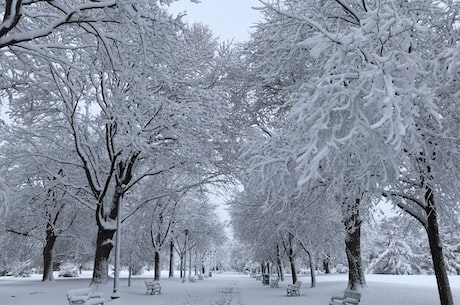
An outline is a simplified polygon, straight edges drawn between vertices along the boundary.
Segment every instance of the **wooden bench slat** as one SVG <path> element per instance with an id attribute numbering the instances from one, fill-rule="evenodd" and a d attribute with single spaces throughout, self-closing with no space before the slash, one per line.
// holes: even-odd
<path id="1" fill-rule="evenodd" d="M 149 293 L 149 290 L 151 295 L 158 294 L 156 293 L 161 294 L 161 286 L 159 282 L 155 281 L 144 281 L 146 288 L 146 293 Z"/>
<path id="2" fill-rule="evenodd" d="M 287 286 L 287 296 L 300 296 L 300 289 L 302 282 L 297 280 L 295 284 L 291 284 Z"/>
<path id="3" fill-rule="evenodd" d="M 335 296 L 331 297 L 331 299 L 329 305 L 358 305 L 360 301 L 361 297 L 361 293 L 351 290 L 345 290 L 343 296 Z"/>

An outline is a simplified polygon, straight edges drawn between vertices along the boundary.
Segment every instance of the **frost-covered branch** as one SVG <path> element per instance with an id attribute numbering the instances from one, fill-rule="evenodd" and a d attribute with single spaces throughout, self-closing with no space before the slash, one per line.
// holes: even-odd
<path id="1" fill-rule="evenodd" d="M 344 10 L 348 13 L 356 20 L 356 23 L 358 26 L 362 18 L 360 13 L 357 11 L 351 6 L 346 3 L 342 0 L 335 0 L 339 5 L 343 7 Z M 365 5 L 364 0 L 363 1 L 363 5 Z"/>
<path id="2" fill-rule="evenodd" d="M 45 11 L 54 8 L 63 13 L 59 16 L 49 14 L 50 21 L 41 25 L 41 28 L 33 29 L 33 28 L 23 31 L 12 31 L 19 23 L 21 18 L 29 17 L 33 19 L 33 12 L 29 12 L 27 3 L 19 0 L 8 0 L 3 20 L 0 26 L 0 49 L 9 46 L 13 46 L 25 42 L 50 35 L 54 30 L 63 25 L 72 23 L 81 24 L 101 21 L 100 19 L 89 16 L 82 16 L 82 12 L 93 10 L 98 10 L 115 7 L 118 2 L 114 0 L 102 1 L 90 1 L 73 7 L 69 7 L 58 1 L 38 1 L 36 7 L 47 4 L 51 6 L 42 9 Z"/>
<path id="3" fill-rule="evenodd" d="M 402 193 L 394 192 L 383 192 L 382 195 L 384 197 L 388 197 L 392 196 L 397 197 L 404 200 L 409 201 L 416 204 L 416 206 L 420 208 L 418 209 L 414 208 L 403 202 L 396 202 L 397 206 L 407 213 L 412 216 L 416 219 L 426 228 L 428 224 L 426 215 L 424 215 L 423 211 L 425 210 L 426 206 L 423 202 L 411 196 Z"/>
<path id="4" fill-rule="evenodd" d="M 338 36 L 333 34 L 328 31 L 319 23 L 309 18 L 298 15 L 292 12 L 288 12 L 274 7 L 274 6 L 267 3 L 263 1 L 259 1 L 263 4 L 269 9 L 274 11 L 280 15 L 297 20 L 303 23 L 307 24 L 311 27 L 317 30 L 330 40 L 338 44 L 342 44 Z"/>

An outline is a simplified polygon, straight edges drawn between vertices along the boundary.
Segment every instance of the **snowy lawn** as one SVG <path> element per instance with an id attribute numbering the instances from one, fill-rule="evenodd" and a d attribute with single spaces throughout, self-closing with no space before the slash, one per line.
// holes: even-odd
<path id="1" fill-rule="evenodd" d="M 147 274 L 133 278 L 131 287 L 127 287 L 127 278 L 120 279 L 120 289 L 121 299 L 111 300 L 112 282 L 101 288 L 107 299 L 106 305 L 148 305 L 152 304 L 165 305 L 289 305 L 323 304 L 327 305 L 331 296 L 342 293 L 346 285 L 347 274 L 321 275 L 317 276 L 317 288 L 309 288 L 310 284 L 308 275 L 298 278 L 303 282 L 300 297 L 287 297 L 285 287 L 291 281 L 290 277 L 280 284 L 280 288 L 269 288 L 249 276 L 235 273 L 224 273 L 202 280 L 198 280 L 194 283 L 183 283 L 178 279 L 161 279 L 162 295 L 145 295 L 144 279 L 151 278 L 151 274 Z M 368 287 L 362 290 L 362 298 L 361 305 L 430 305 L 439 304 L 434 276 L 413 276 L 367 275 Z M 67 305 L 66 290 L 87 287 L 89 283 L 89 273 L 85 273 L 79 278 L 56 279 L 53 283 L 41 283 L 39 275 L 34 275 L 28 278 L 0 277 L 0 305 Z M 460 304 L 460 276 L 450 277 L 455 304 Z"/>

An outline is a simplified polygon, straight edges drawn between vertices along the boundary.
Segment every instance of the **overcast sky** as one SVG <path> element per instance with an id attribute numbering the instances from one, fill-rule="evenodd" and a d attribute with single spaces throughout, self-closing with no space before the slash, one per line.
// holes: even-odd
<path id="1" fill-rule="evenodd" d="M 220 39 L 224 41 L 234 39 L 236 43 L 246 41 L 249 37 L 250 27 L 256 23 L 259 18 L 259 11 L 251 9 L 254 7 L 261 7 L 259 0 L 203 0 L 198 4 L 192 3 L 188 0 L 181 0 L 171 4 L 170 11 L 173 13 L 184 12 L 188 13 L 185 19 L 188 23 L 199 22 L 208 25 L 211 29 Z"/>

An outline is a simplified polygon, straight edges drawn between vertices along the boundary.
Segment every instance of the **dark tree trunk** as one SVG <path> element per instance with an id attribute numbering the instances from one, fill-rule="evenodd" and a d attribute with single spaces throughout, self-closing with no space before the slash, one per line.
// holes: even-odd
<path id="1" fill-rule="evenodd" d="M 195 253 L 194 266 L 194 275 L 197 276 L 198 262 L 198 255 L 196 250 L 195 249 Z"/>
<path id="2" fill-rule="evenodd" d="M 192 253 L 190 249 L 189 254 L 189 265 L 188 269 L 189 277 L 191 276 L 192 268 Z"/>
<path id="3" fill-rule="evenodd" d="M 292 277 L 292 283 L 296 283 L 297 279 L 296 269 L 293 255 L 292 254 L 292 248 L 289 252 L 291 253 L 289 254 L 288 255 L 289 260 L 290 264 Z"/>
<path id="4" fill-rule="evenodd" d="M 433 265 L 436 278 L 441 305 L 452 305 L 454 304 L 447 272 L 443 251 L 442 242 L 440 237 L 436 209 L 432 189 L 428 187 L 425 194 L 427 221 L 427 226 L 426 228 L 428 236 Z"/>
<path id="5" fill-rule="evenodd" d="M 171 239 L 169 247 L 169 278 L 173 278 L 174 276 L 174 243 Z"/>
<path id="6" fill-rule="evenodd" d="M 325 258 L 323 260 L 323 268 L 326 274 L 330 274 L 330 256 L 328 253 Z"/>
<path id="7" fill-rule="evenodd" d="M 346 247 L 346 252 L 348 263 L 349 270 L 348 289 L 356 290 L 361 286 L 365 286 L 365 279 L 363 270 L 362 266 L 362 262 L 360 246 L 360 227 L 355 229 L 353 233 L 347 232 L 345 241 Z"/>
<path id="8" fill-rule="evenodd" d="M 283 272 L 281 256 L 280 252 L 279 245 L 277 245 L 277 268 L 278 276 L 280 279 L 280 281 L 284 281 L 284 272 Z"/>
<path id="9" fill-rule="evenodd" d="M 108 279 L 108 262 L 111 251 L 115 245 L 114 236 L 116 229 L 113 229 L 113 222 L 115 224 L 122 193 L 117 186 L 117 191 L 115 191 L 110 211 L 104 213 L 104 208 L 100 203 L 96 209 L 96 216 L 98 228 L 94 266 L 93 274 L 91 284 L 94 285 L 105 284 Z M 110 229 L 105 226 L 105 222 L 111 222 Z"/>
<path id="10" fill-rule="evenodd" d="M 361 249 L 360 241 L 361 235 L 361 223 L 362 223 L 359 212 L 360 199 L 356 199 L 355 202 L 347 206 L 344 217 L 345 218 L 344 223 L 346 230 L 346 236 L 345 241 L 349 272 L 348 289 L 353 290 L 357 290 L 358 288 L 366 285 L 362 264 Z"/>
<path id="11" fill-rule="evenodd" d="M 308 256 L 309 260 L 309 265 L 311 273 L 310 272 L 311 278 L 311 288 L 316 287 L 316 282 L 315 265 L 314 258 L 311 252 L 312 251 L 307 251 Z"/>
<path id="12" fill-rule="evenodd" d="M 154 280 L 158 281 L 159 279 L 160 281 L 160 253 L 159 251 L 155 251 L 154 254 Z"/>
<path id="13" fill-rule="evenodd" d="M 119 161 L 116 166 L 115 185 L 112 201 L 109 206 L 104 206 L 104 196 L 100 197 L 101 193 L 98 192 L 97 197 L 99 200 L 96 210 L 96 220 L 98 228 L 96 247 L 96 252 L 94 262 L 94 267 L 91 285 L 97 285 L 106 283 L 108 279 L 108 261 L 111 251 L 115 244 L 113 237 L 117 230 L 116 226 L 114 227 L 118 217 L 120 204 L 124 191 L 124 186 L 128 185 L 132 178 L 132 173 L 136 161 L 140 153 L 138 152 L 133 154 L 125 161 Z M 87 178 L 90 182 L 94 180 Z"/>
<path id="14" fill-rule="evenodd" d="M 180 278 L 183 278 L 184 276 L 183 270 L 184 266 L 184 262 L 183 264 L 184 258 L 182 254 L 180 257 Z"/>
<path id="15" fill-rule="evenodd" d="M 293 242 L 294 236 L 290 233 L 289 232 L 288 239 L 288 244 L 286 248 L 286 253 L 288 257 L 290 263 L 292 278 L 292 282 L 294 285 L 297 281 L 297 277 L 295 265 L 295 260 L 293 246 Z"/>
<path id="16" fill-rule="evenodd" d="M 91 284 L 105 284 L 108 279 L 108 261 L 111 251 L 113 247 L 113 237 L 116 231 L 114 230 L 109 230 L 105 229 L 101 226 L 99 226 L 97 237 L 96 253 L 95 255 L 93 275 Z"/>
<path id="17" fill-rule="evenodd" d="M 53 250 L 57 236 L 55 234 L 52 224 L 47 224 L 46 234 L 45 245 L 43 249 L 43 274 L 42 281 L 51 281 L 54 279 L 53 274 Z"/>
<path id="18" fill-rule="evenodd" d="M 128 287 L 131 287 L 132 271 L 132 267 L 130 265 L 128 268 Z"/>

